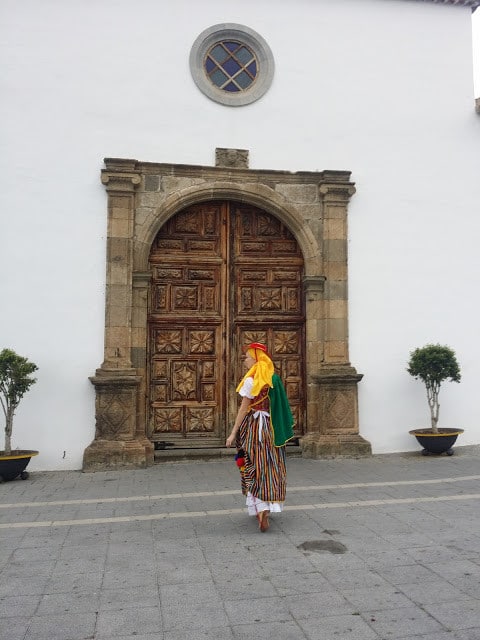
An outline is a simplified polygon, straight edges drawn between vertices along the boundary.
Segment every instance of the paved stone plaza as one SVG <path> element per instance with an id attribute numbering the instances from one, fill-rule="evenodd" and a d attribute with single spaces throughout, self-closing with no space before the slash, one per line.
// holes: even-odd
<path id="1" fill-rule="evenodd" d="M 423 457 L 419 454 L 385 455 L 362 459 L 311 460 L 288 458 L 289 482 L 286 511 L 273 519 L 270 531 L 261 535 L 254 520 L 244 513 L 237 469 L 232 459 L 205 462 L 161 463 L 144 470 L 87 473 L 75 472 L 33 472 L 27 481 L 18 480 L 0 485 L 0 640 L 251 640 L 256 638 L 282 640 L 480 640 L 480 472 L 478 447 L 458 447 L 453 457 Z"/>

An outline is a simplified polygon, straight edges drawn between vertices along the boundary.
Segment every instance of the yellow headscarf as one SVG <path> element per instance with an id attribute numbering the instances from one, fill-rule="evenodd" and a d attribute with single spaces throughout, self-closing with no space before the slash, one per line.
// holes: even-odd
<path id="1" fill-rule="evenodd" d="M 237 387 L 236 391 L 238 392 L 241 388 L 246 378 L 253 377 L 252 395 L 256 397 L 264 386 L 267 385 L 273 388 L 272 378 L 274 373 L 274 365 L 270 357 L 266 354 L 264 350 L 259 348 L 249 347 L 246 353 L 255 360 L 255 364 L 249 369 Z"/>

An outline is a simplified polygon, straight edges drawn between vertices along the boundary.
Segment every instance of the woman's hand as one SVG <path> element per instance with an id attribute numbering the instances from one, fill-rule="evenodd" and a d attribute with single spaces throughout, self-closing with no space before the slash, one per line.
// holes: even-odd
<path id="1" fill-rule="evenodd" d="M 231 447 L 234 445 L 236 437 L 235 434 L 232 434 L 227 438 L 226 443 L 226 447 Z"/>

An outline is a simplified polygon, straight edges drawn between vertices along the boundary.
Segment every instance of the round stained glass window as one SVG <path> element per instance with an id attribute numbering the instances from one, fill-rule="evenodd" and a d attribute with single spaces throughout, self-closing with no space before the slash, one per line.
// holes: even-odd
<path id="1" fill-rule="evenodd" d="M 206 55 L 205 64 L 205 70 L 208 76 L 215 86 L 222 90 L 232 92 L 238 92 L 248 90 L 256 78 L 258 66 L 255 54 L 245 45 L 239 42 L 229 41 L 222 41 L 215 44 Z"/>
<path id="2" fill-rule="evenodd" d="M 231 24 L 216 26 L 206 30 L 198 37 L 192 48 L 190 56 L 190 68 L 195 82 L 201 91 L 214 101 L 231 106 L 239 106 L 251 103 L 260 98 L 266 91 L 272 82 L 274 67 L 273 57 L 267 44 L 260 36 L 247 27 Z"/>

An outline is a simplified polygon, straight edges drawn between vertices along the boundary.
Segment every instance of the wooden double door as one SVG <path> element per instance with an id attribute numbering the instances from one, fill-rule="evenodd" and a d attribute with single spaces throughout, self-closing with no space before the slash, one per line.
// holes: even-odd
<path id="1" fill-rule="evenodd" d="M 217 446 L 223 444 L 234 421 L 238 406 L 238 398 L 235 389 L 244 372 L 242 348 L 254 340 L 267 344 L 278 373 L 283 379 L 296 421 L 296 435 L 304 432 L 305 402 L 304 306 L 302 292 L 303 258 L 297 242 L 285 225 L 268 213 L 251 205 L 235 202 L 210 201 L 191 206 L 176 214 L 161 228 L 151 248 L 150 263 L 152 274 L 148 319 L 148 427 L 151 440 L 186 446 Z"/>

